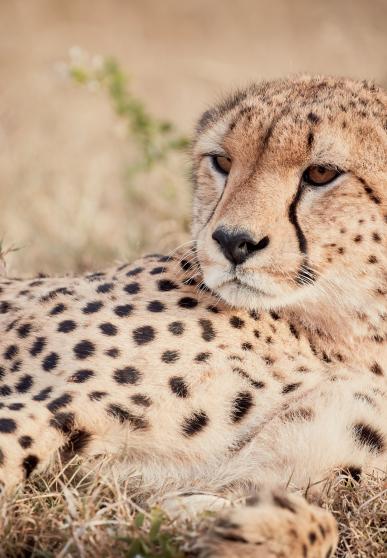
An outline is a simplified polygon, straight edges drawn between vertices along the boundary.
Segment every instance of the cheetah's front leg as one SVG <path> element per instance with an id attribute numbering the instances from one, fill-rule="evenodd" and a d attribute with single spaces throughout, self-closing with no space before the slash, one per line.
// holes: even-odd
<path id="1" fill-rule="evenodd" d="M 201 558 L 238 558 L 242 557 L 253 558 L 326 558 L 333 556 L 337 543 L 338 537 L 336 523 L 331 513 L 316 506 L 307 503 L 303 497 L 275 491 L 271 491 L 263 495 L 248 498 L 245 506 L 230 508 L 220 513 L 212 529 L 201 541 Z"/>

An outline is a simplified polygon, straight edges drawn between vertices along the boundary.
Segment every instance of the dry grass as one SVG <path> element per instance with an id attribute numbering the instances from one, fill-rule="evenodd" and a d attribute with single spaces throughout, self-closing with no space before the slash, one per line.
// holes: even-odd
<path id="1" fill-rule="evenodd" d="M 58 464 L 56 470 L 47 476 L 40 476 L 20 490 L 13 496 L 4 497 L 0 507 L 1 556 L 12 558 L 27 557 L 101 557 L 106 556 L 132 558 L 149 557 L 178 558 L 195 556 L 198 537 L 211 525 L 213 514 L 204 514 L 195 521 L 171 520 L 158 508 L 148 509 L 142 496 L 141 488 L 134 479 L 129 479 L 127 484 L 121 484 L 94 467 L 86 473 L 73 464 L 62 470 Z M 387 545 L 387 476 L 384 480 L 368 477 L 360 483 L 352 483 L 345 477 L 339 477 L 329 486 L 321 504 L 332 510 L 338 522 L 341 536 L 336 558 L 385 558 Z"/>

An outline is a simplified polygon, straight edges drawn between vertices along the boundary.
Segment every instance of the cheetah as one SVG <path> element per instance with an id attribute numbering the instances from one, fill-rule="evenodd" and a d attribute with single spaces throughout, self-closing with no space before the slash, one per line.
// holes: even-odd
<path id="1" fill-rule="evenodd" d="M 358 480 L 365 471 L 383 475 L 387 464 L 386 157 L 387 98 L 385 92 L 371 83 L 336 78 L 303 76 L 255 84 L 230 96 L 200 117 L 192 147 L 193 189 L 192 242 L 167 256 L 156 254 L 100 272 L 62 278 L 39 277 L 28 280 L 3 277 L 0 282 L 0 480 L 8 491 L 37 471 L 47 469 L 58 452 L 65 461 L 77 454 L 96 459 L 110 455 L 122 479 L 134 470 L 153 494 L 178 494 L 171 505 L 217 509 L 217 519 L 200 544 L 203 557 L 331 557 L 336 550 L 337 528 L 331 513 L 307 502 L 300 493 L 308 487 L 318 494 L 323 481 L 334 471 L 346 471 Z M 238 491 L 242 504 L 226 507 L 229 491 Z"/>

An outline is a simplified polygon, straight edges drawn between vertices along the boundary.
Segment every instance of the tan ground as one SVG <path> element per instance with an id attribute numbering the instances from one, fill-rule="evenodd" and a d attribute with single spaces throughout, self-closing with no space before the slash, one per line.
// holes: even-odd
<path id="1" fill-rule="evenodd" d="M 184 164 L 178 162 L 140 180 L 135 204 L 132 191 L 122 176 L 131 154 L 131 147 L 117 132 L 117 120 L 105 95 L 90 93 L 63 79 L 58 71 L 58 62 L 66 60 L 69 47 L 77 44 L 93 54 L 114 55 L 132 77 L 134 91 L 141 96 L 155 115 L 169 118 L 185 132 L 189 132 L 198 114 L 224 91 L 249 81 L 302 71 L 341 74 L 370 78 L 387 84 L 387 71 L 385 66 L 387 5 L 385 0 L 34 0 L 0 0 L 0 236 L 6 249 L 15 246 L 22 249 L 7 258 L 9 273 L 56 272 L 102 266 L 117 258 L 131 258 L 145 250 L 165 249 L 183 241 L 189 209 L 189 183 L 178 171 Z"/>
<path id="2" fill-rule="evenodd" d="M 105 94 L 86 91 L 63 78 L 60 69 L 70 47 L 77 44 L 93 54 L 114 55 L 132 77 L 133 88 L 156 116 L 169 118 L 188 134 L 198 114 L 224 91 L 250 81 L 302 71 L 350 75 L 361 78 L 373 78 L 387 86 L 386 53 L 387 1 L 381 0 L 0 0 L 0 237 L 3 251 L 13 247 L 21 249 L 6 256 L 7 270 L 11 275 L 78 270 L 101 267 L 117 259 L 131 258 L 145 250 L 166 250 L 187 238 L 189 207 L 189 185 L 184 176 L 189 164 L 177 158 L 131 185 L 124 178 L 125 167 L 132 160 L 131 145 L 122 136 L 121 129 Z M 136 556 L 140 539 L 150 547 L 149 556 L 182 556 L 159 549 L 170 540 L 184 550 L 184 556 L 191 555 L 197 527 L 165 523 L 166 538 L 149 532 L 149 525 L 157 520 L 146 519 L 143 527 L 134 527 L 133 518 L 136 513 L 123 490 L 104 480 L 72 481 L 66 491 L 55 476 L 28 486 L 15 497 L 0 504 L 0 556 L 67 557 Z M 370 479 L 362 488 L 334 485 L 325 501 L 336 513 L 342 534 L 339 558 L 383 558 L 387 544 L 387 485 Z"/>

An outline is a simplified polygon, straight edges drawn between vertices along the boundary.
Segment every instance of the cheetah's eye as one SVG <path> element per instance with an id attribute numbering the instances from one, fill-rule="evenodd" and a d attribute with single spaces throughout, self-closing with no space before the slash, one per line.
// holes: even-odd
<path id="1" fill-rule="evenodd" d="M 342 171 L 331 167 L 327 167 L 318 165 L 312 165 L 305 170 L 303 174 L 303 180 L 308 184 L 314 186 L 324 186 L 332 182 L 337 177 L 342 174 Z"/>
<path id="2" fill-rule="evenodd" d="M 227 157 L 219 155 L 212 155 L 211 159 L 214 167 L 216 171 L 224 175 L 228 175 L 231 169 L 232 164 L 231 160 Z"/>

